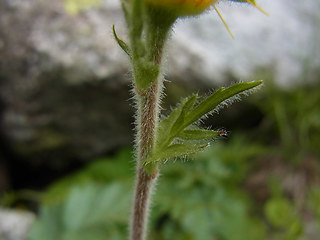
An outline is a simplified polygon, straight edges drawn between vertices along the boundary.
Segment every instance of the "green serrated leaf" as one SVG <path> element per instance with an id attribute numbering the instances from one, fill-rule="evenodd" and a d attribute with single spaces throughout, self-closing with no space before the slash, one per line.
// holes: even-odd
<path id="1" fill-rule="evenodd" d="M 215 138 L 219 136 L 226 135 L 226 132 L 224 131 L 219 131 L 200 129 L 186 129 L 176 136 L 179 138 L 186 140 L 197 140 L 210 139 Z"/>
<path id="2" fill-rule="evenodd" d="M 170 136 L 174 136 L 182 130 L 183 130 L 183 126 L 182 128 L 185 119 L 184 119 L 185 117 L 192 108 L 194 105 L 197 99 L 197 95 L 192 95 L 186 102 L 183 107 L 181 111 L 181 113 L 172 127 L 171 131 L 170 132 Z"/>
<path id="3" fill-rule="evenodd" d="M 170 140 L 176 133 L 178 129 L 180 129 L 182 122 L 183 124 L 185 114 L 192 109 L 198 97 L 198 95 L 196 94 L 184 99 L 183 100 L 179 106 L 171 112 L 169 116 L 165 118 L 159 123 L 157 141 L 157 145 L 156 149 L 160 149 L 165 146 L 167 146 L 170 144 Z"/>
<path id="4" fill-rule="evenodd" d="M 197 121 L 206 115 L 214 110 L 221 104 L 227 100 L 229 100 L 239 94 L 248 94 L 248 92 L 247 91 L 258 86 L 263 83 L 261 82 L 263 81 L 253 81 L 255 82 L 241 83 L 235 84 L 227 88 L 221 88 L 219 89 L 204 100 L 200 103 L 191 111 L 188 114 L 185 118 L 185 121 L 183 126 L 184 128 Z"/>
<path id="5" fill-rule="evenodd" d="M 242 94 L 248 90 L 260 85 L 263 81 L 255 81 L 257 82 L 245 83 L 239 83 L 225 89 L 221 88 L 200 103 L 195 107 L 193 107 L 198 97 L 197 94 L 183 100 L 181 104 L 177 108 L 173 110 L 169 116 L 161 121 L 159 125 L 158 132 L 157 142 L 153 156 L 145 162 L 152 162 L 166 159 L 179 156 L 187 155 L 190 153 L 185 153 L 186 148 L 190 148 L 191 155 L 194 151 L 198 152 L 197 147 L 180 144 L 176 144 L 169 146 L 176 137 L 187 140 L 200 140 L 213 138 L 219 135 L 226 135 L 225 131 L 196 130 L 189 129 L 185 130 L 186 127 L 198 120 L 218 107 L 223 102 L 239 94 Z"/>
<path id="6" fill-rule="evenodd" d="M 159 152 L 155 152 L 150 158 L 145 159 L 145 161 L 144 161 L 146 165 L 152 163 L 157 162 L 164 161 L 168 159 L 185 156 L 197 153 L 202 151 L 211 144 L 208 143 L 206 144 L 196 145 L 178 144 L 174 144 L 168 147 L 164 150 Z"/>
<path id="7" fill-rule="evenodd" d="M 115 29 L 115 25 L 113 25 L 112 30 L 113 28 L 113 33 L 114 37 L 116 40 L 118 44 L 129 57 L 131 58 L 131 51 L 129 47 L 123 40 L 118 37 Z"/>

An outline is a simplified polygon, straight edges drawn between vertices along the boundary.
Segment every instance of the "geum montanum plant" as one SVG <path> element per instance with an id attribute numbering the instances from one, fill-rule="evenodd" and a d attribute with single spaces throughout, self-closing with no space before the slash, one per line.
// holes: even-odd
<path id="1" fill-rule="evenodd" d="M 215 5 L 220 0 L 122 0 L 123 11 L 128 28 L 129 44 L 119 38 L 113 26 L 114 37 L 120 46 L 130 58 L 133 70 L 133 92 L 136 104 L 136 135 L 135 139 L 136 147 L 136 180 L 134 200 L 130 225 L 130 240 L 144 240 L 146 236 L 146 229 L 150 199 L 153 188 L 159 174 L 159 165 L 171 159 L 183 157 L 203 151 L 213 139 L 219 136 L 226 135 L 226 131 L 216 131 L 200 128 L 197 123 L 203 118 L 236 100 L 242 95 L 248 95 L 262 83 L 262 81 L 256 81 L 245 83 L 238 83 L 226 88 L 222 87 L 204 99 L 195 94 L 182 100 L 169 116 L 159 120 L 159 105 L 163 88 L 163 78 L 161 65 L 164 46 L 173 25 L 178 18 L 183 18 L 200 14 L 213 7 L 224 22 Z M 232 0 L 236 2 L 247 2 L 257 7 L 255 0 Z"/>

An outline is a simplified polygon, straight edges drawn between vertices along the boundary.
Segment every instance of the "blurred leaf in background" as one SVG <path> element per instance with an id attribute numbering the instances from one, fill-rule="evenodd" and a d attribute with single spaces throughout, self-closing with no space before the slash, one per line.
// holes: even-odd
<path id="1" fill-rule="evenodd" d="M 320 187 L 319 186 L 311 188 L 310 192 L 309 201 L 309 205 L 310 209 L 314 216 L 314 218 L 317 220 L 316 224 L 317 223 L 316 229 L 320 232 Z"/>
<path id="2" fill-rule="evenodd" d="M 265 115 L 265 121 L 269 121 L 272 125 L 273 123 L 276 130 L 276 135 L 271 138 L 279 137 L 281 147 L 278 147 L 278 151 L 280 150 L 284 157 L 294 164 L 299 164 L 306 155 L 310 154 L 320 156 L 320 149 L 319 145 L 320 141 L 320 84 L 318 83 L 310 85 L 303 85 L 290 89 L 279 88 L 271 79 L 270 81 L 266 81 L 266 93 L 262 99 L 256 102 Z"/>
<path id="3" fill-rule="evenodd" d="M 169 165 L 163 172 L 163 176 L 158 187 L 159 191 L 158 197 L 154 200 L 154 213 L 152 217 L 152 239 L 205 239 L 217 237 L 225 240 L 242 239 L 262 239 L 265 233 L 263 223 L 250 213 L 250 202 L 244 191 L 239 186 L 250 168 L 244 167 L 246 162 L 259 153 L 263 148 L 257 144 L 246 148 L 242 145 L 246 141 L 242 138 L 235 138 L 232 142 L 233 149 L 228 151 L 223 143 L 217 143 L 210 150 L 205 152 L 192 161 L 185 163 L 177 162 Z M 125 239 L 127 220 L 130 213 L 129 207 L 131 198 L 130 185 L 130 154 L 130 150 L 122 150 L 112 162 L 108 159 L 96 161 L 84 169 L 58 182 L 49 188 L 44 197 L 44 204 L 40 212 L 40 216 L 30 235 L 30 240 L 63 239 L 100 239 L 99 236 L 109 236 L 109 239 Z M 48 231 L 53 233 L 48 235 Z"/>
<path id="4" fill-rule="evenodd" d="M 96 184 L 102 184 L 109 183 L 113 181 L 116 181 L 130 186 L 133 176 L 133 172 L 134 164 L 131 149 L 123 149 L 113 158 L 109 158 L 99 159 L 90 164 L 85 168 L 83 170 L 79 171 L 57 181 L 52 185 L 48 189 L 43 196 L 43 204 L 55 204 L 65 200 L 66 197 L 73 188 L 73 187 L 78 186 L 89 183 Z"/>
<path id="5" fill-rule="evenodd" d="M 213 147 L 197 156 L 195 160 L 184 163 L 178 162 L 168 165 L 163 174 L 164 175 L 160 182 L 158 196 L 155 200 L 156 206 L 155 212 L 162 217 L 167 216 L 167 221 L 153 228 L 158 230 L 152 237 L 155 239 L 171 239 L 173 233 L 177 239 L 186 239 L 181 236 L 188 236 L 188 239 L 223 239 L 230 240 L 253 239 L 262 239 L 265 234 L 263 224 L 254 216 L 250 214 L 251 206 L 250 201 L 243 189 L 242 190 L 241 184 L 249 170 L 248 163 L 252 158 L 263 151 L 263 147 L 254 144 L 245 148 L 246 140 L 242 137 L 235 137 L 227 146 L 220 142 L 213 144 Z M 171 229 L 170 235 L 166 233 L 165 229 Z"/>
<path id="6" fill-rule="evenodd" d="M 284 196 L 279 183 L 275 178 L 270 181 L 271 196 L 266 202 L 264 208 L 266 219 L 269 223 L 271 228 L 273 228 L 273 231 L 269 231 L 269 235 L 271 235 L 273 239 L 293 240 L 298 239 L 303 235 L 304 228 L 301 217 L 299 214 L 298 208 L 294 204 L 294 203 Z"/>
<path id="7" fill-rule="evenodd" d="M 84 185 L 75 187 L 72 189 L 63 203 L 55 205 L 45 206 L 41 209 L 41 218 L 35 222 L 34 226 L 30 235 L 30 239 L 38 239 L 49 240 L 64 239 L 68 240 L 79 239 L 106 239 L 106 235 L 111 237 L 108 239 L 124 239 L 120 237 L 126 230 L 126 223 L 129 208 L 131 201 L 131 194 L 126 188 L 119 183 L 114 183 L 104 186 L 100 186 L 90 183 Z"/>

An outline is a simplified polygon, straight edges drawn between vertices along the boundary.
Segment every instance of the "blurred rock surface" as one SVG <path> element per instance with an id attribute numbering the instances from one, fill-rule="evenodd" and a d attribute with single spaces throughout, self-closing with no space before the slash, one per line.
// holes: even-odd
<path id="1" fill-rule="evenodd" d="M 89 159 L 116 148 L 131 143 L 132 129 L 132 110 L 129 99 L 129 62 L 112 38 L 111 25 L 115 24 L 119 36 L 125 38 L 124 23 L 118 0 L 103 0 L 101 6 L 81 12 L 77 15 L 68 15 L 63 1 L 31 0 L 1 0 L 0 8 L 0 102 L 2 106 L 1 127 L 3 141 L 15 152 L 36 162 L 51 164 L 63 163 L 67 158 Z M 199 89 L 202 85 L 213 86 L 214 82 L 226 80 L 226 76 L 235 76 L 238 80 L 250 79 L 253 73 L 261 68 L 272 68 L 278 80 L 286 83 L 290 79 L 296 79 L 320 65 L 319 54 L 319 32 L 317 28 L 319 21 L 319 1 L 307 0 L 301 1 L 260 1 L 262 7 L 270 12 L 271 16 L 267 17 L 257 10 L 245 4 L 229 4 L 222 2 L 218 6 L 236 37 L 236 41 L 231 39 L 214 11 L 198 18 L 178 21 L 170 44 L 167 49 L 170 54 L 166 64 L 168 78 L 195 84 Z"/>
<path id="2" fill-rule="evenodd" d="M 229 75 L 235 76 L 237 80 L 252 80 L 254 73 L 260 70 L 269 70 L 269 76 L 273 75 L 278 85 L 284 87 L 318 79 L 317 71 L 320 65 L 320 33 L 319 29 L 320 23 L 320 2 L 312 0 L 297 1 L 285 0 L 280 1 L 256 0 L 258 4 L 271 15 L 265 15 L 255 8 L 245 3 L 237 3 L 229 1 L 221 1 L 216 5 L 236 38 L 231 38 L 218 16 L 214 11 L 198 18 L 186 21 L 182 20 L 176 26 L 172 48 L 174 59 L 170 59 L 170 68 L 174 74 L 189 77 L 186 73 L 186 65 L 192 76 L 199 76 L 206 81 L 225 81 Z"/>
<path id="3" fill-rule="evenodd" d="M 131 143 L 132 127 L 132 110 L 129 104 L 128 69 L 125 58 L 118 49 L 109 32 L 112 23 L 118 24 L 121 15 L 118 4 L 113 5 L 112 1 L 106 1 L 106 9 L 98 9 L 73 16 L 66 13 L 62 1 L 31 0 L 21 1 L 0 1 L 0 49 L 1 53 L 0 66 L 0 99 L 3 103 L 3 107 L 1 119 L 1 129 L 6 147 L 10 147 L 13 152 L 17 152 L 22 156 L 29 158 L 35 163 L 62 165 L 66 159 L 89 159 L 116 148 Z"/>
<path id="4" fill-rule="evenodd" d="M 32 213 L 21 211 L 2 209 L 0 209 L 0 240 L 25 240 L 27 239 L 27 235 L 33 222 L 35 218 L 35 217 Z"/>

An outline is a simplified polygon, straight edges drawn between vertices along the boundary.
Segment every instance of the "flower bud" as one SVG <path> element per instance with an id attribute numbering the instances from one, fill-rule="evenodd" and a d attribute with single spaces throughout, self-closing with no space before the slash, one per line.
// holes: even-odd
<path id="1" fill-rule="evenodd" d="M 162 8 L 166 10 L 171 11 L 175 14 L 180 17 L 184 16 L 195 15 L 199 14 L 210 8 L 210 6 L 215 4 L 218 0 L 146 0 L 147 3 L 153 6 Z"/>

